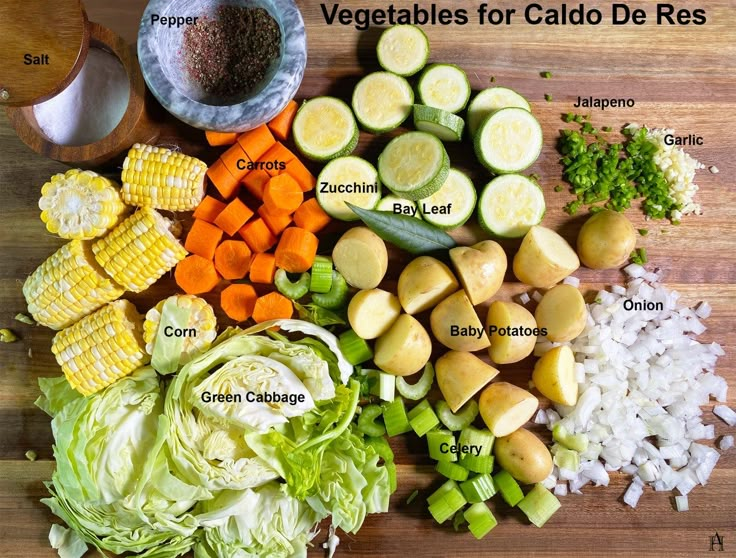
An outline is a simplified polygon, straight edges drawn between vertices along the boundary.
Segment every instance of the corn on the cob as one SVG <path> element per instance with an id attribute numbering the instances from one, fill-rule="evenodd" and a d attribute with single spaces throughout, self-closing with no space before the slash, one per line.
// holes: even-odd
<path id="1" fill-rule="evenodd" d="M 52 350 L 70 385 L 84 395 L 89 395 L 100 390 L 149 362 L 150 358 L 145 352 L 142 331 L 142 317 L 137 311 L 133 304 L 126 300 L 119 300 L 111 303 L 66 329 L 56 334 L 53 340 Z"/>
<path id="2" fill-rule="evenodd" d="M 146 343 L 146 350 L 149 354 L 153 354 L 154 344 L 157 336 L 163 334 L 158 331 L 161 318 L 161 313 L 165 303 L 171 299 L 175 299 L 177 307 L 190 309 L 189 321 L 186 325 L 187 330 L 194 330 L 194 335 L 186 335 L 183 341 L 181 357 L 179 361 L 181 365 L 185 364 L 198 354 L 207 350 L 217 336 L 216 329 L 217 322 L 213 308 L 202 298 L 192 295 L 175 295 L 161 301 L 146 313 L 144 325 L 144 339 Z"/>
<path id="3" fill-rule="evenodd" d="M 122 296 L 124 289 L 109 278 L 96 262 L 92 252 L 91 243 L 87 241 L 72 240 L 54 253 L 31 274 L 24 283 L 23 291 L 29 311 L 37 322 L 49 328 L 57 330 L 67 327 L 105 304 Z"/>
<path id="4" fill-rule="evenodd" d="M 97 262 L 113 279 L 127 290 L 141 293 L 188 255 L 171 230 L 173 223 L 151 208 L 142 208 L 125 220 L 105 237 L 95 242 L 92 247 Z"/>
<path id="5" fill-rule="evenodd" d="M 66 173 L 54 175 L 42 188 L 42 194 L 38 204 L 41 211 L 41 219 L 46 225 L 47 230 L 51 233 L 67 239 L 91 239 L 101 236 L 118 223 L 126 208 L 121 199 L 119 188 L 114 182 L 92 171 L 83 171 L 79 169 L 70 169 Z"/>
<path id="6" fill-rule="evenodd" d="M 206 164 L 200 160 L 168 149 L 142 144 L 135 144 L 129 151 L 123 165 L 122 180 L 123 184 L 122 189 L 123 200 L 128 204 L 174 211 L 187 211 L 195 209 L 204 197 L 204 179 L 207 168 Z"/>

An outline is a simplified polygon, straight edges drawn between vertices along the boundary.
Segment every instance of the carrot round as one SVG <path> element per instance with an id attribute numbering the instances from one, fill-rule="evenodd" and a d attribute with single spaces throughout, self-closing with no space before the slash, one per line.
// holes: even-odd
<path id="1" fill-rule="evenodd" d="M 237 142 L 252 161 L 257 161 L 274 145 L 276 141 L 266 124 L 264 124 L 254 129 L 246 132 L 239 136 Z"/>
<path id="2" fill-rule="evenodd" d="M 288 174 L 282 174 L 271 178 L 266 186 L 263 200 L 268 209 L 274 212 L 293 213 L 300 206 L 303 201 L 303 193 L 301 188 L 297 182 Z"/>
<path id="3" fill-rule="evenodd" d="M 246 284 L 231 284 L 222 291 L 220 301 L 220 306 L 227 316 L 237 322 L 242 322 L 251 317 L 258 297 L 252 285 Z"/>
<path id="4" fill-rule="evenodd" d="M 296 211 L 293 216 L 294 222 L 297 226 L 310 232 L 315 233 L 321 230 L 330 222 L 331 218 L 320 206 L 316 198 L 312 198 L 304 202 Z"/>
<path id="5" fill-rule="evenodd" d="M 187 257 L 177 264 L 174 275 L 177 284 L 186 294 L 200 294 L 208 292 L 215 288 L 219 282 L 220 278 L 212 261 L 195 254 Z"/>
<path id="6" fill-rule="evenodd" d="M 295 154 L 288 149 L 281 142 L 276 142 L 270 149 L 259 158 L 259 162 L 268 163 L 272 163 L 263 169 L 271 176 L 277 176 L 281 170 L 279 163 L 288 163 L 296 158 Z"/>
<path id="7" fill-rule="evenodd" d="M 208 168 L 207 175 L 223 198 L 228 199 L 234 196 L 239 186 L 239 182 L 231 173 L 220 158 Z"/>
<path id="8" fill-rule="evenodd" d="M 238 231 L 255 213 L 238 198 L 234 198 L 226 207 L 215 219 L 214 224 L 230 236 L 235 235 Z"/>
<path id="9" fill-rule="evenodd" d="M 192 216 L 196 219 L 200 219 L 209 223 L 213 223 L 217 217 L 227 205 L 211 196 L 205 196 L 195 210 Z"/>
<path id="10" fill-rule="evenodd" d="M 316 179 L 314 176 L 301 161 L 297 159 L 294 159 L 287 163 L 285 170 L 281 171 L 281 173 L 285 173 L 291 176 L 300 186 L 303 192 L 312 191 L 316 185 Z"/>
<path id="11" fill-rule="evenodd" d="M 250 267 L 251 252 L 246 243 L 242 241 L 234 240 L 225 240 L 217 248 L 215 252 L 214 263 L 216 269 L 222 277 L 228 280 L 235 280 L 244 278 L 248 272 Z"/>
<path id="12" fill-rule="evenodd" d="M 217 227 L 203 220 L 195 219 L 185 241 L 185 247 L 188 252 L 195 254 L 207 259 L 212 260 L 217 246 L 221 240 L 224 232 Z"/>
<path id="13" fill-rule="evenodd" d="M 304 229 L 297 227 L 290 227 L 284 231 L 275 252 L 276 266 L 288 272 L 295 273 L 302 273 L 310 269 L 314 262 L 316 256 L 318 245 L 318 239 L 314 234 Z"/>
<path id="14" fill-rule="evenodd" d="M 281 113 L 268 122 L 268 126 L 274 136 L 283 141 L 288 138 L 294 118 L 298 109 L 297 101 L 291 100 L 286 106 Z"/>
<path id="15" fill-rule="evenodd" d="M 285 212 L 272 211 L 264 203 L 258 210 L 258 214 L 263 220 L 274 235 L 278 235 L 291 224 L 292 220 L 291 215 Z"/>
<path id="16" fill-rule="evenodd" d="M 243 178 L 242 183 L 250 194 L 257 199 L 261 201 L 263 200 L 264 191 L 267 184 L 271 177 L 265 170 L 257 169 L 250 172 Z"/>
<path id="17" fill-rule="evenodd" d="M 254 256 L 250 264 L 250 273 L 249 277 L 250 281 L 254 283 L 269 284 L 273 283 L 276 270 L 275 257 L 273 254 L 267 253 L 259 253 Z"/>
<path id="18" fill-rule="evenodd" d="M 257 253 L 265 252 L 274 246 L 277 242 L 277 238 L 271 231 L 261 217 L 250 221 L 237 232 L 245 240 L 252 252 Z"/>
<path id="19" fill-rule="evenodd" d="M 221 146 L 232 145 L 237 141 L 238 133 L 234 132 L 230 133 L 226 132 L 208 131 L 205 132 L 207 141 L 210 146 Z"/>
<path id="20" fill-rule="evenodd" d="M 293 311 L 293 302 L 276 291 L 260 297 L 256 300 L 252 315 L 255 322 L 258 323 L 274 319 L 286 319 L 291 318 Z"/>
<path id="21" fill-rule="evenodd" d="M 221 154 L 220 159 L 236 180 L 239 181 L 249 172 L 248 164 L 252 161 L 238 143 L 236 143 L 223 153 Z"/>

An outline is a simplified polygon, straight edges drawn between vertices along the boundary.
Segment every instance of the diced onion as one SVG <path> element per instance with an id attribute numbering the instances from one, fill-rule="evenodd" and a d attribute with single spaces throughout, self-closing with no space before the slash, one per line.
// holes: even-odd
<path id="1" fill-rule="evenodd" d="M 684 512 L 689 510 L 688 500 L 687 496 L 675 496 L 675 502 L 676 508 L 678 512 Z"/>
<path id="2" fill-rule="evenodd" d="M 736 413 L 731 409 L 725 405 L 716 405 L 713 409 L 714 414 L 720 418 L 730 426 L 736 426 Z"/>
<path id="3" fill-rule="evenodd" d="M 734 447 L 734 437 L 730 435 L 727 435 L 722 437 L 719 443 L 719 448 L 723 451 L 725 451 L 729 449 Z"/>

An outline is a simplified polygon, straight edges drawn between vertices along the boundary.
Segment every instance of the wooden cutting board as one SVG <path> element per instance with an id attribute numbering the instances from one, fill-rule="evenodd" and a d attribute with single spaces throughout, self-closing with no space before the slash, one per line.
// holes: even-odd
<path id="1" fill-rule="evenodd" d="M 566 192 L 553 192 L 561 173 L 555 146 L 562 114 L 572 111 L 577 97 L 634 98 L 635 108 L 591 110 L 594 125 L 618 128 L 629 122 L 675 128 L 680 135 L 702 135 L 704 144 L 687 150 L 707 165 L 716 165 L 721 173 L 698 172 L 703 216 L 688 216 L 678 228 L 664 223 L 645 223 L 637 209 L 627 212 L 637 228 L 649 228 L 649 235 L 639 241 L 647 248 L 651 265 L 661 268 L 665 282 L 691 303 L 707 299 L 714 307 L 702 340 L 720 342 L 728 354 L 718 362 L 718 372 L 736 386 L 735 286 L 736 260 L 736 162 L 736 2 L 721 0 L 704 3 L 708 23 L 701 26 L 655 26 L 653 2 L 627 3 L 650 11 L 649 22 L 641 26 L 535 26 L 522 23 L 524 3 L 494 2 L 491 7 L 518 9 L 512 26 L 457 25 L 424 27 L 431 41 L 431 61 L 457 63 L 466 70 L 475 91 L 488 86 L 493 75 L 496 84 L 512 87 L 530 99 L 546 135 L 544 151 L 532 170 L 540 175 L 549 209 L 544 221 L 573 242 L 584 217 L 569 218 L 561 209 L 571 196 Z M 338 556 L 400 556 L 416 553 L 426 556 L 615 556 L 692 556 L 709 554 L 716 532 L 723 538 L 725 556 L 736 550 L 736 449 L 724 453 L 707 487 L 697 487 L 689 496 L 690 512 L 674 512 L 670 493 L 646 492 L 635 511 L 620 500 L 628 481 L 615 473 L 608 488 L 584 488 L 584 495 L 564 497 L 562 510 L 541 530 L 529 525 L 521 513 L 495 503 L 499 526 L 483 542 L 433 523 L 422 500 L 439 481 L 427 457 L 424 442 L 409 436 L 394 441 L 400 483 L 389 513 L 368 518 L 358 535 L 343 536 Z M 60 373 L 50 352 L 51 331 L 14 322 L 13 315 L 26 310 L 21 291 L 22 280 L 63 242 L 46 233 L 36 205 L 42 183 L 66 167 L 33 154 L 17 139 L 5 119 L 0 119 L 0 183 L 4 192 L 0 212 L 0 327 L 12 327 L 21 341 L 0 347 L 0 553 L 4 558 L 55 556 L 46 539 L 53 517 L 38 500 L 46 494 L 41 481 L 50 478 L 53 467 L 49 418 L 32 405 L 38 395 L 37 378 Z M 309 63 L 299 97 L 330 94 L 349 100 L 353 86 L 362 75 L 377 68 L 374 50 L 379 30 L 357 31 L 353 26 L 325 25 L 319 2 L 299 2 L 308 28 Z M 89 19 L 110 27 L 133 44 L 145 2 L 140 0 L 117 3 L 89 0 L 86 4 Z M 453 163 L 470 172 L 479 186 L 490 178 L 474 161 L 469 143 L 448 147 Z M 180 143 L 185 152 L 201 153 L 203 134 L 172 125 L 159 141 Z M 623 281 L 618 271 L 598 272 L 582 269 L 576 274 L 589 290 Z M 144 295 L 131 297 L 142 312 L 174 289 L 173 280 L 165 279 Z M 501 371 L 505 379 L 525 386 L 530 376 L 529 360 Z M 373 160 L 388 139 L 363 135 L 359 151 Z M 703 420 L 716 425 L 717 437 L 735 431 L 713 416 L 708 405 Z M 345 0 L 340 8 L 379 7 L 382 3 Z M 459 240 L 468 241 L 481 236 L 475 227 L 458 232 Z M 466 7 L 473 16 L 476 3 L 445 2 L 440 8 Z M 524 290 L 518 285 L 509 285 L 500 293 L 503 298 Z M 417 488 L 423 496 L 407 506 L 406 497 Z M 600 2 L 598 6 L 610 23 L 610 2 Z M 37 462 L 28 462 L 23 454 L 33 448 L 39 455 Z M 393 253 L 393 279 L 402 256 Z M 736 407 L 735 386 L 729 396 L 730 407 Z M 551 80 L 539 77 L 543 71 L 553 72 Z M 519 243 L 506 243 L 511 253 Z M 325 530 L 314 541 L 324 541 Z"/>

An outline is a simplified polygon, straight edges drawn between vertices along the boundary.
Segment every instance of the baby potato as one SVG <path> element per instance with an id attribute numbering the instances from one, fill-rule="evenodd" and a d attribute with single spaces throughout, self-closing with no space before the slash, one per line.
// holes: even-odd
<path id="1" fill-rule="evenodd" d="M 532 417 L 538 406 L 538 399 L 532 394 L 524 389 L 507 382 L 495 382 L 486 387 L 480 396 L 479 407 L 480 413 L 486 425 L 494 436 L 507 436 L 522 426 Z"/>
<path id="2" fill-rule="evenodd" d="M 401 305 L 407 313 L 413 315 L 433 307 L 459 289 L 459 284 L 449 267 L 437 259 L 427 256 L 420 256 L 409 263 L 400 274 L 397 287 L 397 292 Z"/>
<path id="3" fill-rule="evenodd" d="M 563 345 L 554 348 L 545 353 L 535 364 L 532 377 L 535 387 L 545 396 L 555 403 L 571 406 L 576 404 L 578 397 L 578 384 L 575 377 L 575 357 L 569 346 Z"/>
<path id="4" fill-rule="evenodd" d="M 450 258 L 461 282 L 472 304 L 477 305 L 491 298 L 502 286 L 507 267 L 507 257 L 502 247 L 497 243 L 491 240 L 486 240 L 471 246 L 459 246 L 449 251 Z"/>
<path id="5" fill-rule="evenodd" d="M 535 312 L 535 317 L 538 327 L 547 331 L 546 336 L 551 342 L 565 342 L 574 339 L 582 333 L 587 321 L 588 312 L 582 295 L 578 289 L 569 284 L 560 284 L 546 292 L 539 303 Z"/>
<path id="6" fill-rule="evenodd" d="M 585 266 L 592 269 L 608 269 L 620 267 L 629 257 L 636 245 L 636 233 L 632 224 L 623 214 L 610 210 L 604 210 L 595 214 L 587 220 L 581 229 L 577 241 L 577 253 Z"/>
<path id="7" fill-rule="evenodd" d="M 496 439 L 493 450 L 498 464 L 520 483 L 531 484 L 541 482 L 549 476 L 553 469 L 553 461 L 549 451 L 543 442 L 531 432 L 523 428 L 519 429 L 507 436 L 500 437 Z"/>
<path id="8" fill-rule="evenodd" d="M 523 328 L 534 331 L 537 327 L 534 317 L 525 307 L 512 302 L 494 301 L 490 306 L 486 321 L 486 328 L 490 335 L 490 342 L 489 355 L 492 361 L 497 364 L 508 364 L 517 362 L 525 358 L 532 353 L 538 336 L 534 333 L 528 335 L 510 335 L 501 333 L 513 327 Z"/>
<path id="9" fill-rule="evenodd" d="M 379 337 L 375 342 L 374 362 L 381 370 L 396 376 L 405 376 L 413 374 L 422 369 L 431 357 L 432 343 L 428 333 L 418 320 L 408 314 L 403 314 L 398 317 L 389 330 Z"/>
<path id="10" fill-rule="evenodd" d="M 431 329 L 436 339 L 451 350 L 472 352 L 486 348 L 490 345 L 489 339 L 473 306 L 464 290 L 460 290 L 446 298 L 433 309 L 430 318 Z"/>
<path id="11" fill-rule="evenodd" d="M 445 399 L 453 413 L 457 411 L 500 372 L 469 352 L 449 351 L 438 359 L 435 365 L 437 383 Z"/>
<path id="12" fill-rule="evenodd" d="M 363 339 L 374 339 L 386 332 L 401 314 L 401 306 L 396 295 L 381 289 L 360 290 L 351 300 L 348 306 L 348 318 L 351 328 Z"/>
<path id="13" fill-rule="evenodd" d="M 333 250 L 332 257 L 336 269 L 345 279 L 348 284 L 359 289 L 372 289 L 378 286 L 385 276 L 388 265 L 388 255 L 386 246 L 383 240 L 367 227 L 355 227 L 345 232 L 336 244 Z"/>
<path id="14" fill-rule="evenodd" d="M 579 268 L 580 262 L 575 252 L 565 239 L 552 230 L 541 226 L 533 226 L 525 236 L 518 251 L 513 260 L 513 272 L 522 283 L 539 288 L 549 287 L 559 282 Z"/>

